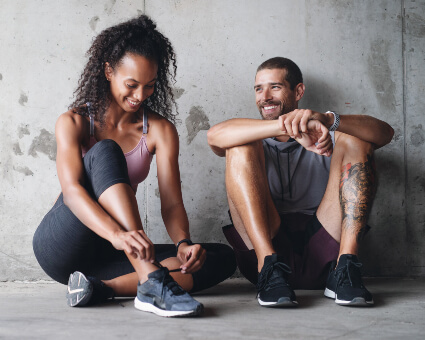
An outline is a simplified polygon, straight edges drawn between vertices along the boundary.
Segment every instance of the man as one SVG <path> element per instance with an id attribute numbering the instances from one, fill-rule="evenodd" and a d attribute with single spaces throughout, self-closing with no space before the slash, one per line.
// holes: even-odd
<path id="1" fill-rule="evenodd" d="M 271 307 L 288 307 L 297 305 L 294 289 L 316 289 L 326 287 L 325 295 L 341 305 L 373 305 L 373 298 L 362 282 L 357 255 L 359 241 L 367 230 L 366 222 L 374 197 L 376 185 L 373 151 L 391 142 L 394 131 L 387 123 L 365 115 L 342 115 L 329 111 L 325 113 L 298 109 L 298 103 L 304 95 L 305 88 L 300 70 L 294 62 L 286 58 L 276 57 L 266 61 L 258 67 L 254 86 L 256 103 L 263 120 L 249 119 L 230 119 L 211 128 L 208 133 L 208 143 L 216 154 L 226 158 L 226 185 L 231 216 L 234 225 L 224 228 L 226 237 L 235 250 L 239 267 L 243 275 L 257 285 L 259 305 Z"/>

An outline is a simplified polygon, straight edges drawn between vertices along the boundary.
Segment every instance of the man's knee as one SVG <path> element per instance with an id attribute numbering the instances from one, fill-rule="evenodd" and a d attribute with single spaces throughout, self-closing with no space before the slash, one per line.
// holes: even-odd
<path id="1" fill-rule="evenodd" d="M 253 161 L 251 160 L 262 156 L 263 151 L 262 146 L 262 141 L 258 141 L 246 144 L 226 149 L 226 163 L 233 162 L 231 163 L 238 162 L 246 163 Z"/>
<path id="2" fill-rule="evenodd" d="M 373 144 L 362 140 L 356 137 L 349 135 L 343 134 L 338 140 L 335 146 L 335 149 L 342 150 L 343 154 L 348 156 L 349 155 L 356 155 L 358 158 L 363 156 L 366 160 L 368 155 L 370 156 L 374 153 L 374 148 Z"/>

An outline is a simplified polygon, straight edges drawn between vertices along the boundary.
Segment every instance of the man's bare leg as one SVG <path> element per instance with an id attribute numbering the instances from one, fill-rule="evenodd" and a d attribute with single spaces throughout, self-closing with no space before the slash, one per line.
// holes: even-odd
<path id="1" fill-rule="evenodd" d="M 226 185 L 228 196 L 230 210 L 235 228 L 249 249 L 255 249 L 258 261 L 258 272 L 263 266 L 265 256 L 275 253 L 272 244 L 272 238 L 277 234 L 280 223 L 280 218 L 275 208 L 270 193 L 265 168 L 265 164 L 263 147 L 261 141 L 254 143 L 236 147 L 226 150 Z"/>
<path id="2" fill-rule="evenodd" d="M 373 156 L 373 146 L 351 136 L 341 135 L 336 144 L 332 160 L 329 180 L 327 188 L 317 213 L 318 219 L 331 236 L 340 242 L 340 247 L 337 267 L 329 274 L 325 291 L 325 296 L 334 299 L 336 303 L 341 305 L 368 306 L 374 303 L 371 293 L 363 286 L 357 257 L 359 241 L 364 232 L 367 220 L 373 201 L 376 189 L 376 174 Z"/>
<path id="3" fill-rule="evenodd" d="M 333 238 L 340 243 L 340 250 L 339 255 L 344 254 L 352 254 L 357 255 L 358 251 L 358 241 L 366 225 L 367 220 L 373 201 L 376 189 L 376 178 L 373 154 L 373 148 L 371 144 L 362 141 L 354 137 L 346 135 L 341 135 L 336 144 L 332 158 L 329 179 L 326 191 L 317 212 L 317 216 L 322 225 Z"/>
<path id="4" fill-rule="evenodd" d="M 287 274 L 290 273 L 290 268 L 279 260 L 272 244 L 272 238 L 277 234 L 280 224 L 280 218 L 274 206 L 269 189 L 265 168 L 264 151 L 263 151 L 262 141 L 236 147 L 226 150 L 226 184 L 230 209 L 235 227 L 248 247 L 255 250 L 258 262 L 258 270 L 259 274 L 257 287 L 258 293 L 257 297 L 260 305 L 267 307 L 293 307 L 297 305 L 296 297 L 294 292 L 287 282 Z"/>

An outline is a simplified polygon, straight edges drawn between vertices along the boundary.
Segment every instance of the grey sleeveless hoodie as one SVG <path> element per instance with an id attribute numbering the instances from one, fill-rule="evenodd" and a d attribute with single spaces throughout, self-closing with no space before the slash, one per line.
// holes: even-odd
<path id="1" fill-rule="evenodd" d="M 263 140 L 263 147 L 265 155 L 266 170 L 269 186 L 274 203 L 279 214 L 291 213 L 298 212 L 310 215 L 314 214 L 318 207 L 325 192 L 329 176 L 331 157 L 322 156 L 306 150 L 299 143 L 292 139 L 287 142 L 280 142 L 271 138 Z M 332 131 L 331 134 L 333 143 L 335 146 L 334 135 Z"/>

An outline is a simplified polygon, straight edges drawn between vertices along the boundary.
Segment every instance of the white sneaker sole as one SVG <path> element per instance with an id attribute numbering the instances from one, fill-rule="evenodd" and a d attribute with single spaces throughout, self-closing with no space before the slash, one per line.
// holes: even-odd
<path id="1" fill-rule="evenodd" d="M 67 302 L 68 306 L 72 307 L 83 306 L 87 303 L 90 298 L 92 294 L 92 290 L 91 284 L 88 280 L 83 273 L 76 271 L 70 275 L 67 288 Z"/>
<path id="2" fill-rule="evenodd" d="M 336 297 L 336 296 L 335 292 L 327 288 L 326 288 L 324 292 L 324 296 L 329 297 L 327 298 L 335 299 Z"/>
<path id="3" fill-rule="evenodd" d="M 350 301 L 344 300 L 339 300 L 338 297 L 336 297 L 335 302 L 336 303 L 339 305 L 352 306 L 371 306 L 375 303 L 374 302 L 373 300 L 367 301 L 364 298 L 360 297 L 354 298 L 354 299 Z"/>
<path id="4" fill-rule="evenodd" d="M 294 307 L 298 306 L 298 302 L 297 301 L 293 301 L 288 298 L 281 298 L 276 302 L 267 302 L 263 301 L 259 298 L 257 298 L 260 305 L 264 307 Z"/>
<path id="5" fill-rule="evenodd" d="M 374 300 L 368 301 L 367 302 L 364 298 L 360 297 L 355 298 L 351 301 L 343 300 L 338 299 L 337 294 L 331 290 L 327 288 L 326 288 L 324 292 L 324 295 L 329 298 L 334 299 L 336 304 L 340 305 L 359 306 L 370 306 L 374 304 Z"/>
<path id="6" fill-rule="evenodd" d="M 202 307 L 195 310 L 187 311 L 169 311 L 161 309 L 149 303 L 146 303 L 141 301 L 136 297 L 134 301 L 134 305 L 136 309 L 147 312 L 153 313 L 160 316 L 165 317 L 169 317 L 190 316 L 195 316 L 200 314 L 202 310 Z"/>

